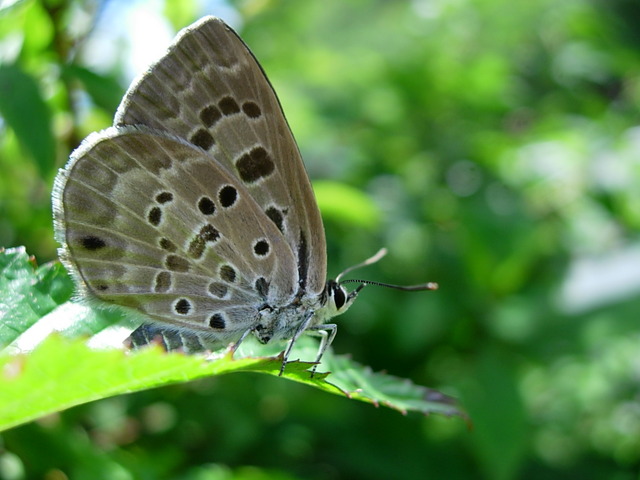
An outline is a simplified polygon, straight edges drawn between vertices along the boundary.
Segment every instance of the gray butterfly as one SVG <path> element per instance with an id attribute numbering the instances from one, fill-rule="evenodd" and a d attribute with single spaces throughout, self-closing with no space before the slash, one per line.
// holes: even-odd
<path id="1" fill-rule="evenodd" d="M 165 55 L 129 88 L 117 112 L 113 127 L 88 137 L 58 174 L 53 191 L 54 223 L 62 261 L 71 270 L 84 296 L 142 312 L 152 320 L 133 331 L 128 342 L 135 348 L 159 339 L 169 350 L 180 348 L 191 352 L 239 344 L 251 333 L 261 342 L 290 340 L 282 366 L 282 373 L 291 348 L 304 331 L 321 335 L 317 363 L 335 336 L 336 325 L 327 321 L 348 309 L 366 282 L 350 293 L 337 281 L 326 281 L 326 246 L 322 221 L 302 159 L 275 93 L 258 62 L 237 34 L 220 19 L 208 16 L 181 32 Z M 403 289 L 433 289 L 433 283 Z"/>

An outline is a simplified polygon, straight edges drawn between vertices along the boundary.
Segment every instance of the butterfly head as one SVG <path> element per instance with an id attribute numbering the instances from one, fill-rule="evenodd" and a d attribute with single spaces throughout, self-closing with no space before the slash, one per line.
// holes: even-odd
<path id="1" fill-rule="evenodd" d="M 381 249 L 376 255 L 359 264 L 349 268 L 341 273 L 335 280 L 329 280 L 326 285 L 324 293 L 323 312 L 322 316 L 326 319 L 343 313 L 350 307 L 361 290 L 367 285 L 374 285 L 407 291 L 430 290 L 436 290 L 438 285 L 433 282 L 419 285 L 407 286 L 395 285 L 372 281 L 351 279 L 342 281 L 340 279 L 347 273 L 353 270 L 376 262 L 386 254 L 386 249 Z M 358 287 L 349 293 L 343 285 L 347 283 L 359 283 Z"/>
<path id="2" fill-rule="evenodd" d="M 326 308 L 328 318 L 344 313 L 351 305 L 365 284 L 361 284 L 358 288 L 351 292 L 348 292 L 337 280 L 329 280 L 326 285 L 325 290 L 325 310 Z"/>
<path id="3" fill-rule="evenodd" d="M 361 263 L 349 268 L 341 273 L 335 280 L 329 280 L 326 285 L 324 293 L 323 312 L 322 318 L 327 319 L 343 313 L 350 307 L 361 290 L 367 285 L 374 285 L 407 291 L 432 290 L 437 289 L 437 284 L 431 282 L 425 284 L 409 286 L 395 285 L 372 281 L 351 279 L 342 281 L 340 279 L 347 273 L 353 270 L 376 262 L 386 254 L 386 249 L 381 249 L 377 254 Z M 359 283 L 358 287 L 349 293 L 343 285 L 347 283 Z"/>

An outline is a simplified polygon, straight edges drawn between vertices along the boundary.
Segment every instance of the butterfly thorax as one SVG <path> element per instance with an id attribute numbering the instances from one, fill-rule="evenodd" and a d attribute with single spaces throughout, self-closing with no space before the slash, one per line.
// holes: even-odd
<path id="1" fill-rule="evenodd" d="M 356 296 L 349 296 L 343 287 L 333 280 L 329 280 L 326 285 L 324 291 L 316 295 L 307 295 L 284 307 L 274 308 L 267 305 L 259 311 L 260 319 L 253 332 L 261 343 L 265 343 L 292 338 L 302 330 L 321 330 L 323 325 L 330 319 L 345 312 L 352 304 Z"/>

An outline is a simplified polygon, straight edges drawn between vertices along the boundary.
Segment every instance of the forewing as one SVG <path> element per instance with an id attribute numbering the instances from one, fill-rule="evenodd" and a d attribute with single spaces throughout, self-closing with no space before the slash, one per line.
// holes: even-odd
<path id="1" fill-rule="evenodd" d="M 166 55 L 132 86 L 126 95 L 116 115 L 115 125 L 130 125 L 143 124 L 156 129 L 168 131 L 207 151 L 215 151 L 217 159 L 231 172 L 283 234 L 296 257 L 300 280 L 299 286 L 303 291 L 318 294 L 323 290 L 326 279 L 326 248 L 324 231 L 319 210 L 297 146 L 273 89 L 262 69 L 248 48 L 232 29 L 221 20 L 213 17 L 207 17 L 180 33 Z"/>
<path id="2" fill-rule="evenodd" d="M 57 177 L 54 189 L 54 207 L 56 234 L 62 246 L 61 258 L 76 276 L 85 292 L 104 301 L 136 309 L 165 324 L 211 334 L 215 338 L 231 341 L 255 324 L 258 310 L 266 303 L 281 304 L 290 301 L 297 290 L 296 262 L 293 253 L 280 232 L 251 197 L 242 183 L 219 165 L 212 155 L 176 137 L 142 127 L 112 128 L 88 138 L 75 153 L 67 166 Z"/>

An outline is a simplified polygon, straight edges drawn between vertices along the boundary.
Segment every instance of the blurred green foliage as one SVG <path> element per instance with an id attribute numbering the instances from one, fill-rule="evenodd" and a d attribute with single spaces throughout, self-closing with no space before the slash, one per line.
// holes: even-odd
<path id="1" fill-rule="evenodd" d="M 394 283 L 440 282 L 440 291 L 412 294 L 368 288 L 340 323 L 334 349 L 359 361 L 461 397 L 475 424 L 471 432 L 461 420 L 399 415 L 274 379 L 234 375 L 100 401 L 3 433 L 0 439 L 0 478 L 182 478 L 186 479 L 395 478 L 572 478 L 635 479 L 640 468 L 640 234 L 640 37 L 637 26 L 640 4 L 630 0 L 432 0 L 308 2 L 256 0 L 206 2 L 169 0 L 133 3 L 136 8 L 155 6 L 167 25 L 180 29 L 206 13 L 222 16 L 237 29 L 263 65 L 278 92 L 312 178 L 347 185 L 349 190 L 326 184 L 321 190 L 332 275 L 386 246 L 391 255 L 360 275 Z M 0 245 L 24 245 L 41 263 L 55 258 L 49 195 L 54 174 L 86 134 L 110 125 L 116 104 L 129 83 L 126 37 L 115 37 L 125 23 L 128 2 L 33 0 L 0 4 Z M 335 194 L 345 198 L 342 212 L 335 208 Z M 149 14 L 136 29 L 153 24 Z"/>

